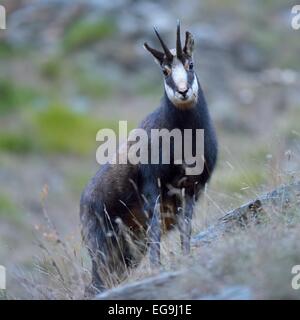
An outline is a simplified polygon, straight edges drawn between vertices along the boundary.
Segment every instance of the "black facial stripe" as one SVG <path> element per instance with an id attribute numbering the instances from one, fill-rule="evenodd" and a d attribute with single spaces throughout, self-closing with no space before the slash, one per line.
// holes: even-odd
<path id="1" fill-rule="evenodd" d="M 175 83 L 173 79 L 172 74 L 171 74 L 167 77 L 166 77 L 165 81 L 168 86 L 173 89 L 174 92 L 176 88 L 176 87 Z"/>
<path id="2" fill-rule="evenodd" d="M 193 84 L 195 76 L 194 72 L 192 71 L 187 71 L 187 76 L 188 88 L 191 88 Z"/>

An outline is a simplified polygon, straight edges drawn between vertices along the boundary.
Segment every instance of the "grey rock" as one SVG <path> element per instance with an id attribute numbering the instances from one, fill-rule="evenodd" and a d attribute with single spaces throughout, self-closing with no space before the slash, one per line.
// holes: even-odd
<path id="1" fill-rule="evenodd" d="M 226 287 L 220 292 L 214 295 L 207 295 L 209 296 L 200 297 L 200 300 L 249 300 L 253 299 L 253 295 L 251 291 L 248 287 L 242 286 L 233 286 L 229 287 Z"/>

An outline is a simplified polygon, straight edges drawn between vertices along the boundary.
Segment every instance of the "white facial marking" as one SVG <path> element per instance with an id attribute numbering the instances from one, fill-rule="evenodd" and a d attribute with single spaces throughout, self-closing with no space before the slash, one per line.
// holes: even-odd
<path id="1" fill-rule="evenodd" d="M 196 75 L 195 74 L 192 86 L 192 89 L 193 93 L 197 95 L 198 93 L 198 83 Z"/>
<path id="2" fill-rule="evenodd" d="M 165 80 L 164 81 L 165 90 L 168 97 L 173 104 L 179 108 L 185 109 L 193 106 L 197 102 L 198 96 L 198 83 L 196 75 L 195 75 L 192 86 L 188 91 L 186 95 L 186 99 L 182 100 L 182 95 L 176 90 L 184 91 L 188 88 L 188 84 L 187 80 L 188 80 L 187 72 L 180 60 L 176 58 L 176 49 L 170 49 L 171 53 L 173 54 L 174 58 L 172 66 L 172 77 L 176 87 L 175 91 L 167 84 Z"/>
<path id="3" fill-rule="evenodd" d="M 172 66 L 172 76 L 173 80 L 179 91 L 185 91 L 187 88 L 187 73 L 181 61 L 176 58 L 173 63 Z"/>

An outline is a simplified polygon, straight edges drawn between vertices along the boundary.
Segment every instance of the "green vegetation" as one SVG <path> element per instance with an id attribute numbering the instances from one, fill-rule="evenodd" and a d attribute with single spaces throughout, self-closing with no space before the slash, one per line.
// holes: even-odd
<path id="1" fill-rule="evenodd" d="M 9 112 L 9 111 L 18 107 L 23 107 L 27 105 L 28 103 L 33 101 L 37 96 L 37 94 L 33 89 L 29 88 L 16 86 L 14 83 L 8 80 L 0 79 L 0 114 L 3 114 Z"/>
<path id="2" fill-rule="evenodd" d="M 34 117 L 34 123 L 40 138 L 39 143 L 42 150 L 49 152 L 75 152 L 84 153 L 91 148 L 91 143 L 93 143 L 96 130 L 96 123 L 88 118 L 81 115 L 76 114 L 70 110 L 61 106 L 53 106 L 44 111 L 37 113 Z"/>
<path id="3" fill-rule="evenodd" d="M 78 92 L 82 95 L 95 98 L 105 98 L 109 97 L 112 92 L 112 85 L 108 80 L 98 76 L 92 76 L 84 72 L 76 72 L 77 76 L 76 75 L 76 79 L 78 90 Z"/>
<path id="4" fill-rule="evenodd" d="M 79 21 L 72 25 L 68 31 L 65 36 L 64 42 L 64 46 L 67 51 L 71 51 L 94 43 L 102 39 L 106 38 L 115 33 L 116 33 L 117 29 L 116 25 L 113 20 L 107 18 L 99 21 Z"/>
<path id="5" fill-rule="evenodd" d="M 41 65 L 41 75 L 50 80 L 55 80 L 60 76 L 61 72 L 61 66 L 60 62 L 62 58 L 63 57 L 57 56 L 59 57 L 55 57 L 51 58 Z"/>
<path id="6" fill-rule="evenodd" d="M 5 219 L 9 221 L 14 223 L 18 223 L 22 221 L 22 217 L 16 206 L 15 206 L 13 202 L 8 195 L 0 194 L 0 217 L 1 219 Z"/>
<path id="7" fill-rule="evenodd" d="M 7 58 L 11 56 L 11 54 L 15 53 L 14 52 L 14 49 L 6 42 L 2 40 L 1 39 L 0 46 L 0 58 Z"/>
<path id="8" fill-rule="evenodd" d="M 105 127 L 113 128 L 117 125 L 113 122 L 97 120 L 86 115 L 77 113 L 66 107 L 58 104 L 51 106 L 45 110 L 34 115 L 33 119 L 33 123 L 36 133 L 37 144 L 42 152 L 51 153 L 68 153 L 82 155 L 89 153 L 96 147 L 96 143 L 95 139 L 97 131 Z"/>
<path id="9" fill-rule="evenodd" d="M 17 153 L 35 152 L 44 153 L 56 153 L 80 155 L 86 155 L 96 149 L 96 141 L 95 139 L 97 131 L 103 128 L 110 128 L 117 131 L 118 127 L 117 121 L 95 119 L 84 114 L 78 113 L 63 105 L 57 104 L 53 104 L 44 110 L 40 111 L 29 110 L 20 122 L 19 126 L 15 129 L 0 129 L 0 149 L 5 151 Z"/>
<path id="10" fill-rule="evenodd" d="M 18 154 L 22 154 L 32 152 L 35 148 L 35 144 L 33 138 L 29 133 L 30 132 L 0 132 L 0 150 L 1 150 Z"/>

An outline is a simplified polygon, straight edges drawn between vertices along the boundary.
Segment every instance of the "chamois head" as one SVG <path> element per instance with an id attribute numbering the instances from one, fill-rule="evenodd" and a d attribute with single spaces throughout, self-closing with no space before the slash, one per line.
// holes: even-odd
<path id="1" fill-rule="evenodd" d="M 198 84 L 196 75 L 194 69 L 193 57 L 194 41 L 191 33 L 187 31 L 184 48 L 182 48 L 180 36 L 180 23 L 178 20 L 177 25 L 177 31 L 176 48 L 169 50 L 155 27 L 154 30 L 159 40 L 163 50 L 162 52 L 152 48 L 146 43 L 144 43 L 144 48 L 152 54 L 155 60 L 160 66 L 164 75 L 164 84 L 166 93 L 170 101 L 178 108 L 187 108 L 192 106 L 197 102 L 198 94 Z"/>

